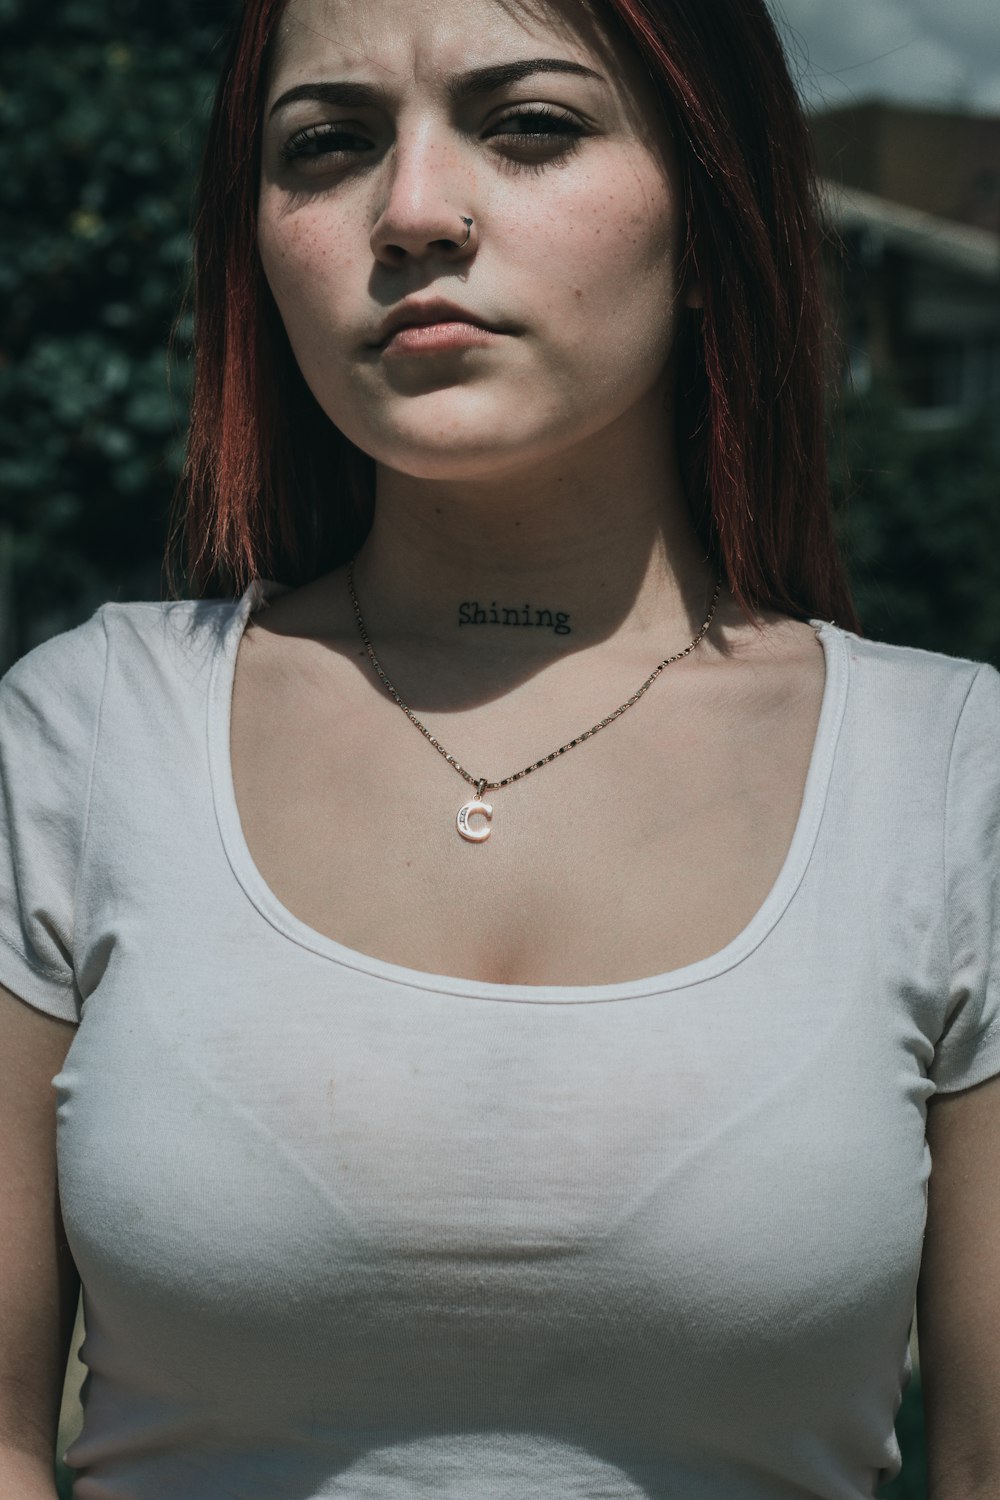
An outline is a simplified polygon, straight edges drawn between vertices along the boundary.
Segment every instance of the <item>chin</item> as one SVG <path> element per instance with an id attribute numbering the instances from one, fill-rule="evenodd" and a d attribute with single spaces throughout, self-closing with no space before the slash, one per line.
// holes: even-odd
<path id="1" fill-rule="evenodd" d="M 416 479 L 447 482 L 471 482 L 497 478 L 525 466 L 529 466 L 548 455 L 552 446 L 505 434 L 503 443 L 499 442 L 495 426 L 490 432 L 449 432 L 446 437 L 436 434 L 423 441 L 410 435 L 404 442 L 369 444 L 365 449 L 378 464 Z"/>
<path id="2" fill-rule="evenodd" d="M 521 399 L 513 410 L 507 403 L 478 401 L 469 406 L 458 399 L 453 388 L 440 394 L 441 400 L 413 403 L 396 422 L 386 421 L 374 433 L 369 425 L 331 418 L 345 435 L 379 464 L 418 479 L 449 481 L 485 480 L 543 460 L 566 446 L 571 424 L 563 417 L 539 424 L 537 410 L 530 425 L 524 421 L 528 403 Z"/>

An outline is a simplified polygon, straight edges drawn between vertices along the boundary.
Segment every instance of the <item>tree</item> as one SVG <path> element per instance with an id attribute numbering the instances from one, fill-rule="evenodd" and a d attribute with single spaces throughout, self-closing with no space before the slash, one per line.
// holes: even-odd
<path id="1" fill-rule="evenodd" d="M 1000 664 L 1000 449 L 995 422 L 986 410 L 971 414 L 962 424 L 940 432 L 912 427 L 890 388 L 879 387 L 863 398 L 846 401 L 835 423 L 831 443 L 831 463 L 836 497 L 847 504 L 841 526 L 864 632 L 874 638 Z"/>
<path id="2" fill-rule="evenodd" d="M 0 669 L 44 636 L 77 621 L 107 597 L 156 597 L 169 500 L 181 462 L 187 390 L 184 342 L 191 328 L 182 325 L 170 384 L 166 348 L 188 275 L 190 204 L 193 178 L 231 0 L 183 4 L 176 0 L 63 0 L 58 7 L 0 0 L 0 232 L 5 249 L 0 259 L 0 536 Z"/>

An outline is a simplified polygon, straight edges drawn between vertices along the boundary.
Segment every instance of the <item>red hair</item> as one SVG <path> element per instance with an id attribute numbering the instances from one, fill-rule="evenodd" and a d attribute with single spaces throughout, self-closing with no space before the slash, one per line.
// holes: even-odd
<path id="1" fill-rule="evenodd" d="M 776 29 L 762 0 L 601 0 L 649 67 L 677 147 L 685 201 L 687 269 L 700 286 L 704 308 L 690 312 L 679 336 L 676 420 L 679 457 L 694 525 L 744 611 L 769 607 L 798 618 L 817 617 L 860 630 L 836 536 L 829 486 L 825 418 L 827 327 L 815 178 L 807 128 Z M 269 47 L 286 0 L 247 0 L 223 69 L 209 130 L 196 204 L 194 273 L 195 373 L 187 460 L 170 533 L 182 542 L 190 593 L 239 595 L 254 577 L 271 577 L 296 587 L 345 562 L 359 548 L 371 524 L 375 466 L 324 415 L 299 371 L 260 266 L 256 224 L 262 119 Z"/>

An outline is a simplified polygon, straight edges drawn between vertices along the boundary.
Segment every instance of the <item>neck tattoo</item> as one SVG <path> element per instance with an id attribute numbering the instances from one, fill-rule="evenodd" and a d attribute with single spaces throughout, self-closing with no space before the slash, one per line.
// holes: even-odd
<path id="1" fill-rule="evenodd" d="M 570 614 L 566 612 L 535 608 L 526 603 L 522 606 L 500 605 L 494 599 L 488 606 L 477 601 L 465 601 L 458 605 L 458 625 L 497 625 L 522 628 L 547 628 L 560 635 L 572 633 Z"/>

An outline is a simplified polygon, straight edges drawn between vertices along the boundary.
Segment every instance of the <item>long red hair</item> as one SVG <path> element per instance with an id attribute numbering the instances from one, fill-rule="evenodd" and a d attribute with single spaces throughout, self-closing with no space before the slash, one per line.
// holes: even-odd
<path id="1" fill-rule="evenodd" d="M 822 268 L 820 219 L 808 132 L 780 40 L 762 0 L 602 0 L 643 57 L 655 81 L 678 151 L 684 193 L 687 264 L 700 287 L 705 307 L 689 314 L 679 337 L 676 419 L 679 457 L 694 525 L 744 611 L 769 607 L 798 618 L 817 617 L 860 630 L 835 532 L 826 451 L 827 318 Z M 261 130 L 269 46 L 286 0 L 247 0 L 229 48 L 212 113 L 196 202 L 194 273 L 195 369 L 187 461 L 173 510 L 168 552 L 179 543 L 191 596 L 240 595 L 253 577 L 271 577 L 296 587 L 348 560 L 365 539 L 374 506 L 374 464 L 326 418 L 298 370 L 258 258 L 256 221 Z"/>

